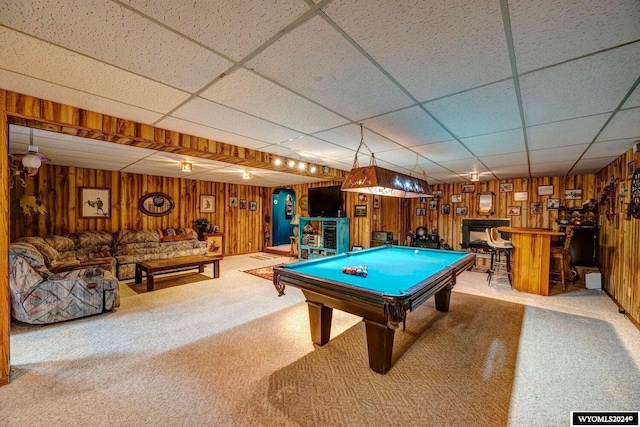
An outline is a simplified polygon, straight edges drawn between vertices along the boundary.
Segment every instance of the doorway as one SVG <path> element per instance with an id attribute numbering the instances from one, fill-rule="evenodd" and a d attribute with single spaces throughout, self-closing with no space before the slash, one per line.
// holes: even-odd
<path id="1" fill-rule="evenodd" d="M 291 222 L 295 216 L 295 205 L 296 199 L 295 192 L 290 189 L 276 189 L 272 194 L 272 246 L 277 246 L 285 244 L 290 245 L 290 238 L 293 234 L 293 226 Z"/>

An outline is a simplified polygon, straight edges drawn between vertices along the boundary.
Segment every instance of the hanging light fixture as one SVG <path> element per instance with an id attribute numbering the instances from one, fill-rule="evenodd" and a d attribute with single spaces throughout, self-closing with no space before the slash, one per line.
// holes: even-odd
<path id="1" fill-rule="evenodd" d="M 347 175 L 342 185 L 342 191 L 346 191 L 404 198 L 433 197 L 431 190 L 426 178 L 426 174 L 422 170 L 422 178 L 417 178 L 377 166 L 374 154 L 364 141 L 363 132 L 363 125 L 360 123 L 361 136 L 361 140 L 355 155 L 353 167 Z M 358 162 L 358 153 L 363 145 L 369 151 L 371 156 L 370 165 L 365 167 L 359 167 Z M 419 167 L 416 160 L 416 167 Z"/>
<path id="2" fill-rule="evenodd" d="M 182 161 L 181 164 L 181 171 L 184 172 L 191 172 L 193 164 L 187 161 Z"/>
<path id="3" fill-rule="evenodd" d="M 472 173 L 470 177 L 470 180 L 473 182 L 479 181 L 479 175 L 476 173 Z"/>

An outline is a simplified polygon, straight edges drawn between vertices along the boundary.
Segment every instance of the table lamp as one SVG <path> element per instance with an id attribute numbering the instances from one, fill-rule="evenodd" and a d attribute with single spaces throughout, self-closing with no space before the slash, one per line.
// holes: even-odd
<path id="1" fill-rule="evenodd" d="M 298 237 L 299 229 L 299 222 L 300 216 L 299 214 L 295 214 L 291 222 L 289 223 L 292 225 L 294 225 L 292 232 L 295 237 Z"/>

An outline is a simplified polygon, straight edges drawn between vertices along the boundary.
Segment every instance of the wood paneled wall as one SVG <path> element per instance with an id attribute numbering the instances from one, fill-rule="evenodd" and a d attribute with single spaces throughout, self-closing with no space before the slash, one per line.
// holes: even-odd
<path id="1" fill-rule="evenodd" d="M 10 365 L 10 347 L 9 343 L 10 335 L 10 306 L 8 250 L 9 244 L 9 196 L 8 192 L 9 184 L 8 143 L 7 137 L 8 133 L 7 118 L 0 101 L 0 386 L 9 383 Z"/>
<path id="2" fill-rule="evenodd" d="M 11 192 L 11 239 L 26 236 L 60 235 L 88 230 L 116 231 L 126 229 L 151 229 L 193 227 L 194 219 L 206 217 L 225 234 L 225 254 L 231 255 L 261 251 L 263 247 L 262 217 L 264 194 L 270 193 L 268 189 L 261 187 L 124 173 L 43 164 L 35 177 L 27 178 L 27 187 L 16 186 Z M 111 189 L 111 217 L 107 219 L 79 219 L 77 195 L 79 187 L 98 187 Z M 167 215 L 159 217 L 146 216 L 138 208 L 138 200 L 144 195 L 153 192 L 167 193 L 175 201 L 175 209 Z M 19 205 L 19 199 L 22 194 L 37 196 L 48 211 L 47 215 L 25 215 Z M 200 194 L 216 196 L 216 213 L 200 213 Z M 257 202 L 259 208 L 255 211 L 231 207 L 229 201 L 231 197 Z"/>
<path id="3" fill-rule="evenodd" d="M 628 171 L 628 164 L 633 161 L 636 168 L 640 167 L 640 154 L 629 150 L 597 175 L 597 193 L 599 199 L 607 182 L 612 178 L 617 180 L 617 199 L 614 203 L 614 215 L 610 222 L 605 215 L 605 210 L 602 204 L 599 208 L 600 221 L 602 225 L 599 229 L 599 253 L 598 262 L 602 275 L 603 287 L 626 312 L 626 313 L 636 324 L 640 324 L 640 219 L 625 216 L 625 208 L 630 202 L 630 189 L 631 175 Z"/>

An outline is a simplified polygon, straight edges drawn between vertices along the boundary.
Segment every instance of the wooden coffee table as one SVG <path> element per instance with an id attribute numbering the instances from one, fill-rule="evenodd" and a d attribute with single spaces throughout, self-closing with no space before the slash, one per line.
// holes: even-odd
<path id="1" fill-rule="evenodd" d="M 214 256 L 194 255 L 196 256 L 189 256 L 152 260 L 137 262 L 135 268 L 135 284 L 142 284 L 142 271 L 146 273 L 147 280 L 146 285 L 147 292 L 154 291 L 154 275 L 160 274 L 198 268 L 200 273 L 204 273 L 204 266 L 207 264 L 213 264 L 213 278 L 219 278 L 220 272 L 219 265 L 220 257 Z"/>

